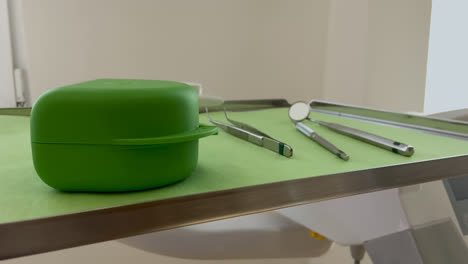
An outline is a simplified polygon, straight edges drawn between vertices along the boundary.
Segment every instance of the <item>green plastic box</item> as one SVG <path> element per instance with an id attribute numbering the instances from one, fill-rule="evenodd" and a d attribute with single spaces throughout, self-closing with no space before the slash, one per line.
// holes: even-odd
<path id="1" fill-rule="evenodd" d="M 54 188 L 64 191 L 108 192 L 134 191 L 162 186 L 183 180 L 190 175 L 197 165 L 198 153 L 198 138 L 218 133 L 216 127 L 199 125 L 198 102 L 198 95 L 193 88 L 186 84 L 168 81 L 108 79 L 100 79 L 53 89 L 43 94 L 34 105 L 31 114 L 31 141 L 34 166 L 37 173 L 44 182 Z"/>

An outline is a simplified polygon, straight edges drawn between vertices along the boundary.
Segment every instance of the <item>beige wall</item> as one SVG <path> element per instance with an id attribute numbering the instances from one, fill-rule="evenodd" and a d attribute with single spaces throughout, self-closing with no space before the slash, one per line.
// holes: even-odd
<path id="1" fill-rule="evenodd" d="M 12 66 L 13 65 L 11 49 L 12 50 L 11 44 L 10 33 L 8 10 L 7 1 L 0 1 L 0 68 L 0 107 L 16 107 L 16 103 L 14 90 L 12 88 L 14 85 Z"/>
<path id="2" fill-rule="evenodd" d="M 431 0 L 369 0 L 369 73 L 369 79 L 366 97 L 366 105 L 372 107 L 402 111 L 417 111 L 422 112 L 424 107 L 424 100 L 426 76 L 427 53 L 428 49 L 431 8 Z"/>
<path id="3" fill-rule="evenodd" d="M 425 83 L 431 9 L 431 0 L 358 0 L 354 1 L 338 0 L 330 0 L 331 5 L 330 10 L 325 77 L 323 91 L 324 99 L 339 102 L 397 111 L 413 111 L 422 112 L 424 107 Z"/>
<path id="4" fill-rule="evenodd" d="M 399 111 L 423 111 L 431 0 L 359 0 L 355 1 L 335 0 L 142 0 L 131 1 L 125 0 L 65 0 L 22 0 L 24 24 L 29 91 L 33 101 L 46 90 L 66 84 L 103 77 L 162 79 L 202 82 L 206 93 L 231 99 L 254 98 L 285 98 L 290 101 L 320 99 Z"/>
<path id="5" fill-rule="evenodd" d="M 366 105 L 366 94 L 368 74 L 367 63 L 368 55 L 368 0 L 355 0 L 351 1 L 341 0 L 330 0 L 330 8 L 326 55 L 325 71 L 323 91 L 324 99 L 335 102 L 359 105 Z"/>
<path id="6" fill-rule="evenodd" d="M 158 0 L 154 1 L 146 0 L 65 0 L 23 0 L 23 9 L 30 90 L 33 101 L 47 89 L 85 80 L 106 77 L 164 79 L 200 82 L 204 84 L 206 93 L 231 99 L 250 98 L 274 98 L 283 97 L 293 101 L 307 97 L 321 98 L 324 54 L 326 39 L 328 4 L 327 0 Z"/>

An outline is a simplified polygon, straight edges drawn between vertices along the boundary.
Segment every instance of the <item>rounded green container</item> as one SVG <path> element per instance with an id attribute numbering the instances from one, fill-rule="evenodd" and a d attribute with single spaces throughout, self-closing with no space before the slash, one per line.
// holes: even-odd
<path id="1" fill-rule="evenodd" d="M 65 191 L 109 192 L 140 190 L 162 186 L 182 180 L 189 176 L 196 167 L 198 156 L 198 138 L 218 133 L 216 127 L 199 125 L 198 116 L 198 95 L 192 87 L 182 83 L 166 81 L 108 79 L 100 79 L 54 89 L 43 94 L 34 105 L 31 115 L 31 136 L 33 159 L 36 171 L 42 180 L 53 188 Z"/>

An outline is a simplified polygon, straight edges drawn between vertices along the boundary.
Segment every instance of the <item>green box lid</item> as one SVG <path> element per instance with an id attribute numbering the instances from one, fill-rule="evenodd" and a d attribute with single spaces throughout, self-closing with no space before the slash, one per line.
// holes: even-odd
<path id="1" fill-rule="evenodd" d="M 183 83 L 168 81 L 115 79 L 99 79 L 53 89 L 43 94 L 37 101 L 33 108 L 31 115 L 31 140 L 35 143 L 105 144 L 127 145 L 158 144 L 189 140 L 215 133 L 212 127 L 199 126 L 198 115 L 198 96 L 194 89 L 188 85 Z"/>

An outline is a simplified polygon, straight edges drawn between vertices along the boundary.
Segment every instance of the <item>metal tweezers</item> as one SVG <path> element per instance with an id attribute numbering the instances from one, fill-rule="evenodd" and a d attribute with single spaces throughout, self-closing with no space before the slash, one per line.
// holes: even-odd
<path id="1" fill-rule="evenodd" d="M 293 153 L 292 147 L 284 143 L 273 138 L 259 130 L 247 124 L 237 121 L 230 119 L 225 108 L 224 111 L 227 120 L 234 125 L 220 122 L 212 119 L 206 107 L 206 111 L 209 121 L 218 127 L 222 129 L 228 133 L 239 138 L 255 144 L 270 150 L 286 157 L 291 157 Z"/>

